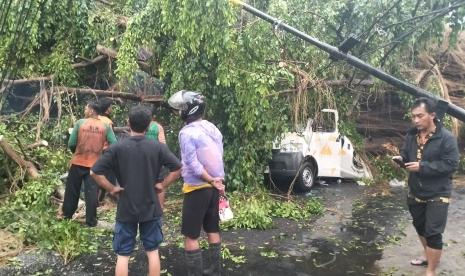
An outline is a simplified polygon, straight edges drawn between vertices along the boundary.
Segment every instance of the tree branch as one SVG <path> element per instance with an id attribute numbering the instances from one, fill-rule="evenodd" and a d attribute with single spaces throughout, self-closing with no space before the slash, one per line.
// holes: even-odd
<path id="1" fill-rule="evenodd" d="M 117 57 L 117 51 L 114 49 L 105 47 L 101 45 L 97 45 L 96 49 L 98 53 L 105 55 L 111 58 L 116 59 Z M 137 62 L 140 68 L 144 71 L 150 73 L 150 66 L 148 63 L 138 60 Z"/>
<path id="2" fill-rule="evenodd" d="M 18 154 L 4 138 L 1 134 L 0 137 L 0 147 L 8 157 L 9 157 L 21 167 L 25 169 L 27 169 L 26 170 L 30 177 L 35 178 L 33 179 L 40 177 L 40 175 L 38 171 L 32 162 L 24 160 L 21 156 L 18 155 Z"/>
<path id="3" fill-rule="evenodd" d="M 465 1 L 461 1 L 463 2 L 458 2 L 448 7 L 443 8 L 436 11 L 434 11 L 434 16 L 423 20 L 418 24 L 412 27 L 411 29 L 397 37 L 391 42 L 379 48 L 383 48 L 390 45 L 394 44 L 384 55 L 381 59 L 380 62 L 380 67 L 383 67 L 390 53 L 394 51 L 404 39 L 408 37 L 422 27 L 427 25 L 429 24 L 438 18 L 443 16 L 452 11 L 464 5 L 465 5 Z"/>
<path id="4" fill-rule="evenodd" d="M 11 85 L 19 85 L 26 84 L 34 82 L 46 81 L 50 81 L 53 77 L 53 75 L 48 75 L 50 76 L 39 77 L 24 79 L 15 79 L 17 80 L 5 79 L 3 82 L 3 83 L 9 85 L 11 82 Z"/>
<path id="5" fill-rule="evenodd" d="M 152 103 L 159 102 L 163 102 L 163 96 L 157 95 L 150 95 L 142 96 L 135 94 L 125 92 L 106 90 L 101 90 L 86 88 L 79 88 L 59 87 L 55 87 L 54 90 L 61 92 L 78 94 L 87 95 L 102 96 L 115 98 L 119 98 L 142 102 Z"/>
<path id="6" fill-rule="evenodd" d="M 399 0 L 395 3 L 385 11 L 382 15 L 375 18 L 375 19 L 369 27 L 368 29 L 363 32 L 364 33 L 360 35 L 360 37 L 364 37 L 364 36 L 369 34 L 374 27 L 391 12 L 391 10 L 395 8 L 402 0 Z M 361 53 L 363 51 L 362 49 Z"/>
<path id="7" fill-rule="evenodd" d="M 72 64 L 72 68 L 76 69 L 79 68 L 88 67 L 86 66 L 94 65 L 103 61 L 107 59 L 108 58 L 104 55 L 100 55 L 95 58 L 91 60 L 87 61 L 83 61 L 78 63 Z"/>
<path id="8" fill-rule="evenodd" d="M 15 79 L 17 80 L 5 79 L 2 84 L 13 85 L 20 85 L 43 81 L 50 81 L 53 79 L 54 75 L 47 75 L 49 76 L 38 77 L 23 79 Z M 107 56 L 103 55 L 100 55 L 95 58 L 91 60 L 81 62 L 72 64 L 71 66 L 73 69 L 77 69 L 86 67 L 97 64 L 105 60 L 106 60 Z M 6 90 L 6 87 L 2 87 L 4 88 L 0 89 L 0 94 Z"/>

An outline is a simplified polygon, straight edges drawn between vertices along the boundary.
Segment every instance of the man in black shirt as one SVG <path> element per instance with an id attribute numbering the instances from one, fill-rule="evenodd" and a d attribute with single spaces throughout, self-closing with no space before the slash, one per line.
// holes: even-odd
<path id="1" fill-rule="evenodd" d="M 458 167 L 459 155 L 457 143 L 457 139 L 447 130 L 442 125 L 436 118 L 435 109 L 436 105 L 432 100 L 425 98 L 420 98 L 415 101 L 411 110 L 412 121 L 416 126 L 408 131 L 404 145 L 401 151 L 401 155 L 393 158 L 405 163 L 405 167 L 409 172 L 408 185 L 409 189 L 407 202 L 413 221 L 414 226 L 424 249 L 424 258 L 411 260 L 411 265 L 427 266 L 426 276 L 434 276 L 441 256 L 443 244 L 442 237 L 446 224 L 449 202 L 452 186 L 452 176 Z"/>
<path id="2" fill-rule="evenodd" d="M 91 175 L 99 185 L 110 193 L 119 197 L 117 208 L 116 220 L 113 243 L 113 249 L 118 256 L 114 275 L 128 275 L 128 265 L 129 257 L 134 249 L 138 226 L 140 233 L 140 237 L 148 257 L 149 276 L 160 274 L 160 266 L 158 248 L 163 239 L 161 228 L 161 222 L 162 210 L 155 190 L 163 190 L 180 177 L 181 162 L 170 151 L 166 145 L 149 140 L 144 136 L 151 120 L 149 112 L 144 108 L 139 106 L 132 109 L 129 114 L 129 124 L 132 132 L 129 137 L 110 147 L 95 164 L 91 170 Z M 110 170 L 114 172 L 120 186 L 113 186 L 103 174 Z M 170 172 L 161 183 L 157 183 L 161 166 L 166 166 Z"/>

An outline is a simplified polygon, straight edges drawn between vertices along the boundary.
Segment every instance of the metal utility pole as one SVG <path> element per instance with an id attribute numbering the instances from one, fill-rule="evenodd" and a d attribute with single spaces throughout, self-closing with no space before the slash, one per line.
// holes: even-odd
<path id="1" fill-rule="evenodd" d="M 391 85 L 416 97 L 425 97 L 434 99 L 438 101 L 439 105 L 438 116 L 442 112 L 444 112 L 464 122 L 465 122 L 465 110 L 451 103 L 446 102 L 437 96 L 425 90 L 393 76 L 377 68 L 370 65 L 356 57 L 346 52 L 349 50 L 344 46 L 345 42 L 338 48 L 322 42 L 315 38 L 263 12 L 239 0 L 230 0 L 231 3 L 239 5 L 243 9 L 260 18 L 271 23 L 277 28 L 279 28 L 296 36 L 313 45 L 330 54 L 330 57 L 337 60 L 343 60 L 353 66 Z M 354 41 L 347 40 L 350 45 Z"/>

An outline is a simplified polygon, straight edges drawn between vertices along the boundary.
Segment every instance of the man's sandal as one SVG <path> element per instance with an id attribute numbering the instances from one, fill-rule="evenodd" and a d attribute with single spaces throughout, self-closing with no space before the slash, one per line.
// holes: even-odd
<path id="1" fill-rule="evenodd" d="M 426 266 L 428 265 L 428 261 L 423 259 L 415 259 L 411 260 L 410 264 L 414 266 Z"/>

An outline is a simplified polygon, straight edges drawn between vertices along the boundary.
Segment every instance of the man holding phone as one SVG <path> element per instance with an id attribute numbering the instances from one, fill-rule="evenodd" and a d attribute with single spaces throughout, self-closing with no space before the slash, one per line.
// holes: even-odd
<path id="1" fill-rule="evenodd" d="M 393 156 L 394 161 L 409 171 L 407 204 L 413 220 L 413 224 L 418 234 L 424 249 L 424 254 L 423 258 L 411 260 L 411 265 L 427 266 L 426 275 L 431 276 L 436 275 L 436 269 L 439 263 L 442 252 L 442 234 L 445 228 L 452 185 L 452 176 L 458 167 L 459 155 L 456 137 L 443 127 L 436 117 L 436 104 L 433 100 L 426 98 L 418 98 L 414 103 L 411 109 L 411 117 L 415 127 L 408 131 L 400 156 Z"/>

